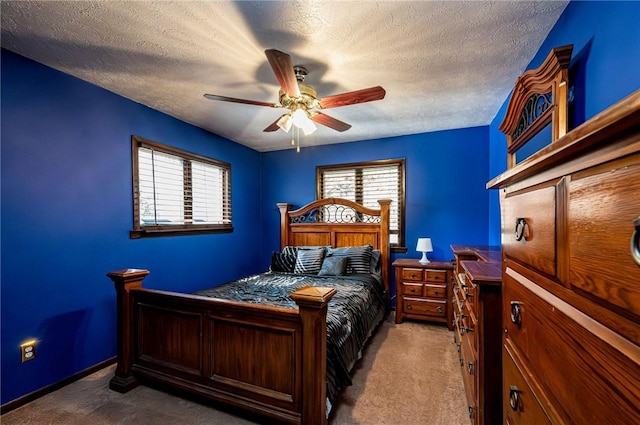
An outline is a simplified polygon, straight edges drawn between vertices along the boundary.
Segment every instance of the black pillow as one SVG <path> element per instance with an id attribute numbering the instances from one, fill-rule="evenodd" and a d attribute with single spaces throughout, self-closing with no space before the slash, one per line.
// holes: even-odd
<path id="1" fill-rule="evenodd" d="M 296 261 L 296 256 L 279 252 L 273 252 L 272 255 L 271 262 L 270 271 L 275 272 L 284 272 L 293 273 Z"/>

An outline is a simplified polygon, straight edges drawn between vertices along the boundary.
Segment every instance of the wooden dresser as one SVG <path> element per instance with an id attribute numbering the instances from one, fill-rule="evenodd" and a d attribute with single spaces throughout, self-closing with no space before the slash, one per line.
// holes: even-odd
<path id="1" fill-rule="evenodd" d="M 623 425 L 640 423 L 640 90 L 514 166 L 487 184 L 487 188 L 500 189 L 502 223 L 503 279 L 503 383 L 502 388 L 504 424 Z"/>
<path id="2" fill-rule="evenodd" d="M 453 315 L 454 340 L 457 349 L 467 400 L 469 417 L 473 425 L 490 425 L 502 423 L 501 384 L 501 337 L 502 333 L 501 318 L 501 253 L 499 247 L 452 245 L 451 248 L 455 257 L 454 281 L 451 299 L 451 308 Z"/>
<path id="3" fill-rule="evenodd" d="M 432 261 L 426 264 L 420 263 L 418 259 L 403 258 L 395 260 L 392 265 L 395 269 L 396 277 L 396 323 L 402 323 L 404 318 L 445 323 L 451 331 L 452 314 L 448 301 L 450 297 L 453 265 L 449 262 Z"/>

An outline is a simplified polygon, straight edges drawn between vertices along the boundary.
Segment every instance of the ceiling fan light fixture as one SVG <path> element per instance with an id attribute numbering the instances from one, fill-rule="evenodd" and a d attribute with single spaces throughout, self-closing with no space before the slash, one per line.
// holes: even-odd
<path id="1" fill-rule="evenodd" d="M 293 118 L 292 120 L 291 114 L 285 114 L 276 123 L 279 128 L 288 133 L 293 123 Z"/>
<path id="2" fill-rule="evenodd" d="M 303 130 L 305 135 L 310 135 L 318 129 L 313 122 L 309 117 L 307 112 L 304 109 L 300 108 L 294 111 L 292 117 L 293 124 L 297 127 Z"/>

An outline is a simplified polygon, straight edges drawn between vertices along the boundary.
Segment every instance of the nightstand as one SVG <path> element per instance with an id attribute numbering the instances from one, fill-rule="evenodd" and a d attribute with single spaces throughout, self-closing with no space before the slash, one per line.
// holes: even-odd
<path id="1" fill-rule="evenodd" d="M 396 279 L 396 323 L 401 323 L 405 318 L 433 322 L 445 323 L 450 330 L 452 330 L 452 314 L 449 299 L 450 300 L 453 265 L 449 262 L 433 261 L 423 265 L 416 259 L 408 259 L 404 258 L 395 260 L 392 265 L 395 269 Z"/>

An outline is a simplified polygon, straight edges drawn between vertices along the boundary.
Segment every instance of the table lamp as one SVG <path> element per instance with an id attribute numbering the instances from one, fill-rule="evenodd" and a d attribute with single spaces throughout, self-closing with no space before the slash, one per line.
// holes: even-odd
<path id="1" fill-rule="evenodd" d="M 426 264 L 430 262 L 427 257 L 427 252 L 432 252 L 433 250 L 432 243 L 430 238 L 418 238 L 417 244 L 416 251 L 422 252 L 422 258 L 418 261 L 422 264 Z"/>

